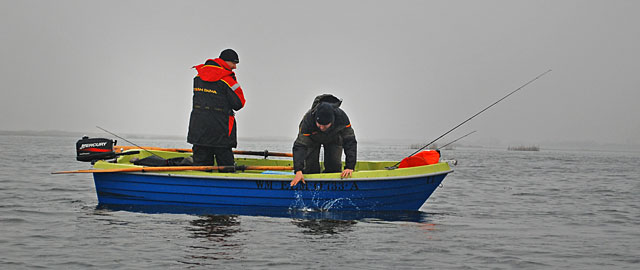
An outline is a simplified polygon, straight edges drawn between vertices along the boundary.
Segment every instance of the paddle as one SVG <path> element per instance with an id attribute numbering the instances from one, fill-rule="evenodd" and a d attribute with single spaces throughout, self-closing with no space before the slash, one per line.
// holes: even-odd
<path id="1" fill-rule="evenodd" d="M 86 170 L 66 171 L 52 172 L 52 174 L 59 174 L 82 173 L 102 173 L 125 172 L 149 172 L 172 171 L 185 171 L 189 170 L 196 171 L 221 170 L 228 169 L 232 169 L 244 171 L 245 170 L 293 170 L 293 167 L 289 166 L 251 166 L 239 165 L 237 166 L 178 166 L 156 167 L 137 167 L 131 168 L 109 169 L 92 169 Z"/>
<path id="2" fill-rule="evenodd" d="M 183 153 L 186 152 L 192 152 L 192 149 L 182 148 L 171 148 L 149 147 L 127 146 L 114 146 L 116 154 L 125 150 L 136 149 L 156 150 L 160 151 L 179 152 Z M 262 151 L 246 151 L 234 150 L 233 153 L 240 155 L 252 155 L 265 156 L 265 157 L 269 156 L 292 157 L 294 154 L 290 153 L 270 152 L 266 150 Z"/>

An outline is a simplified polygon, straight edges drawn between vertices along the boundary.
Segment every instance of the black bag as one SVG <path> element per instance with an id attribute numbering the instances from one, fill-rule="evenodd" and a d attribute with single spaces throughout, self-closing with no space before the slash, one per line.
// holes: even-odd
<path id="1" fill-rule="evenodd" d="M 191 157 L 178 157 L 169 159 L 165 159 L 155 155 L 154 155 L 140 159 L 132 160 L 133 165 L 150 166 L 189 166 L 193 165 L 193 161 Z"/>

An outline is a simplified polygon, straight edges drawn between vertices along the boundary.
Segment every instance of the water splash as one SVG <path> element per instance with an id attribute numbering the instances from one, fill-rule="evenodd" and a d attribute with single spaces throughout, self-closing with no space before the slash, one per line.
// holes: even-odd
<path id="1" fill-rule="evenodd" d="M 346 197 L 342 198 L 328 199 L 324 199 L 319 196 L 323 193 L 321 190 L 317 190 L 305 191 L 295 190 L 294 195 L 294 199 L 289 208 L 291 210 L 306 212 L 325 212 L 331 210 L 339 210 L 343 208 L 347 205 L 353 206 L 356 210 L 361 210 L 350 198 Z M 310 199 L 309 205 L 305 204 L 303 192 L 310 196 L 305 197 Z"/>
<path id="2" fill-rule="evenodd" d="M 305 205 L 302 194 L 299 190 L 295 190 L 294 195 L 294 200 L 290 206 L 289 209 L 292 210 L 298 210 L 307 208 Z"/>

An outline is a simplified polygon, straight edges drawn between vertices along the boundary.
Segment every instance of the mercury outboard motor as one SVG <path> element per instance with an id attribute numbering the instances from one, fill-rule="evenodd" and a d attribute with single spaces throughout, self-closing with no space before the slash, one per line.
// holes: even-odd
<path id="1" fill-rule="evenodd" d="M 118 142 L 113 140 L 102 138 L 90 138 L 87 136 L 85 136 L 76 143 L 77 157 L 77 161 L 89 162 L 93 162 L 99 160 L 103 160 L 116 158 L 117 154 L 114 152 L 113 146 Z"/>

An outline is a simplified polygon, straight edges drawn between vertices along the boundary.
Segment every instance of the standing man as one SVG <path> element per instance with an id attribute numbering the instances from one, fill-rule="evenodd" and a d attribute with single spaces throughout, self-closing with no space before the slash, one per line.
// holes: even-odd
<path id="1" fill-rule="evenodd" d="M 236 124 L 234 116 L 236 111 L 244 107 L 245 101 L 243 91 L 236 79 L 236 75 L 233 71 L 239 62 L 238 54 L 232 48 L 221 51 L 219 58 L 209 59 L 203 64 L 193 66 L 199 74 L 194 78 L 193 95 L 193 107 L 191 112 L 187 142 L 193 144 L 193 157 L 194 165 L 205 166 L 214 166 L 214 157 L 218 166 L 234 166 L 234 158 L 232 149 L 237 146 Z M 221 170 L 229 173 L 235 170 Z"/>
<path id="2" fill-rule="evenodd" d="M 312 107 L 304 116 L 299 126 L 299 132 L 296 140 L 293 146 L 293 156 L 295 176 L 289 185 L 294 186 L 300 181 L 305 182 L 303 174 L 312 173 L 320 173 L 321 170 L 319 160 L 320 147 L 324 145 L 324 173 L 330 173 L 342 171 L 341 178 L 350 177 L 355 168 L 357 155 L 357 143 L 354 131 L 352 128 L 348 117 L 342 109 L 338 108 L 341 104 L 341 100 L 334 96 L 329 94 L 317 96 Z M 343 171 L 341 159 L 343 149 L 346 157 Z"/>

